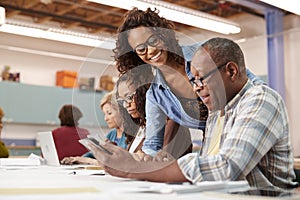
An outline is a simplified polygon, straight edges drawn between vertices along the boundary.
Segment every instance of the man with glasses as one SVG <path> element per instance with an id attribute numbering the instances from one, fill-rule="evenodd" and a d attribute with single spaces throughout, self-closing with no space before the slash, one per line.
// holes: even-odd
<path id="1" fill-rule="evenodd" d="M 228 181 L 247 180 L 250 186 L 259 187 L 276 187 L 284 189 L 296 187 L 297 183 L 292 181 L 295 177 L 293 169 L 293 156 L 289 130 L 289 126 L 286 108 L 284 102 L 278 93 L 267 86 L 260 84 L 256 85 L 247 78 L 243 53 L 239 46 L 232 41 L 224 38 L 212 38 L 201 45 L 193 57 L 191 70 L 193 77 L 194 89 L 203 100 L 209 110 L 209 116 L 207 122 L 207 129 L 202 151 L 198 153 L 190 153 L 176 160 L 163 161 L 138 162 L 133 159 L 131 155 L 121 149 L 110 145 L 105 146 L 109 151 L 113 152 L 113 156 L 101 152 L 93 148 L 96 158 L 104 164 L 107 172 L 115 176 L 162 182 L 190 182 L 194 183 L 204 181 Z"/>

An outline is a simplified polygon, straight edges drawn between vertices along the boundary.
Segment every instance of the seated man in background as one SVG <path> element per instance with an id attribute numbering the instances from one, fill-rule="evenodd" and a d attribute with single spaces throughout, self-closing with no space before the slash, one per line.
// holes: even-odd
<path id="1" fill-rule="evenodd" d="M 161 182 L 190 182 L 194 183 L 204 181 L 228 181 L 247 180 L 250 186 L 261 187 L 277 187 L 285 189 L 298 186 L 293 180 L 295 176 L 293 169 L 293 150 L 291 145 L 287 112 L 284 102 L 278 93 L 265 85 L 255 85 L 247 78 L 243 52 L 237 44 L 230 40 L 223 38 L 213 38 L 203 43 L 192 58 L 192 67 L 194 89 L 209 109 L 209 116 L 207 122 L 207 127 L 202 150 L 200 154 L 190 153 L 176 160 L 161 161 L 155 160 L 147 162 L 138 162 L 126 151 L 108 144 L 105 147 L 114 154 L 111 155 L 104 153 L 91 144 L 92 149 L 96 158 L 105 165 L 105 170 L 110 174 L 115 176 Z"/>
<path id="2" fill-rule="evenodd" d="M 59 160 L 61 160 L 65 157 L 74 156 L 80 156 L 88 152 L 88 150 L 78 141 L 81 139 L 86 138 L 88 134 L 89 136 L 89 132 L 87 129 L 81 128 L 77 125 L 79 125 L 79 119 L 83 116 L 81 110 L 80 112 L 79 108 L 73 105 L 67 104 L 69 105 L 64 105 L 60 110 L 59 115 L 60 123 L 61 127 L 57 128 L 52 131 L 53 137 L 55 144 Z"/>
<path id="3" fill-rule="evenodd" d="M 7 148 L 4 143 L 4 142 L 1 141 L 1 135 L 3 126 L 2 121 L 2 119 L 4 115 L 4 110 L 3 112 L 2 108 L 0 108 L 0 158 L 8 158 L 9 156 L 9 152 Z"/>

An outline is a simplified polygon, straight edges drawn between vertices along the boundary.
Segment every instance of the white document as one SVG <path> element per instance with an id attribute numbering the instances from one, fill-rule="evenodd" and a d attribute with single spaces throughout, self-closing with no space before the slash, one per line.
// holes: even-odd
<path id="1" fill-rule="evenodd" d="M 0 166 L 35 166 L 40 165 L 40 161 L 39 160 L 24 158 L 0 158 Z"/>
<path id="2" fill-rule="evenodd" d="M 128 189 L 127 192 L 133 192 L 152 193 L 158 193 L 165 194 L 176 193 L 180 194 L 187 193 L 199 192 L 212 191 L 220 191 L 225 192 L 238 190 L 244 190 L 249 188 L 248 182 L 246 181 L 207 181 L 203 182 L 200 182 L 196 184 L 189 184 L 185 183 L 181 184 L 161 184 L 149 186 L 140 187 L 136 188 Z"/>
<path id="3" fill-rule="evenodd" d="M 32 153 L 29 157 L 25 158 L 0 158 L 0 166 L 37 166 L 41 165 L 41 161 L 39 157 L 33 154 Z"/>

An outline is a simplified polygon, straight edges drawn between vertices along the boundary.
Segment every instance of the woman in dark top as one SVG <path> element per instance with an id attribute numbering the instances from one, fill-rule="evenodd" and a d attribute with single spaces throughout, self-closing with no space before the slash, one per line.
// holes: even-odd
<path id="1" fill-rule="evenodd" d="M 59 159 L 60 160 L 61 160 L 65 157 L 74 156 L 80 156 L 88 152 L 88 151 L 80 142 L 79 144 L 79 140 L 85 138 L 89 135 L 89 131 L 87 129 L 81 128 L 77 125 L 79 125 L 78 120 L 82 117 L 82 113 L 79 109 L 79 108 L 73 105 L 64 105 L 61 109 L 59 113 L 59 118 L 61 123 L 61 127 L 57 128 L 52 131 L 52 133 L 56 148 Z"/>

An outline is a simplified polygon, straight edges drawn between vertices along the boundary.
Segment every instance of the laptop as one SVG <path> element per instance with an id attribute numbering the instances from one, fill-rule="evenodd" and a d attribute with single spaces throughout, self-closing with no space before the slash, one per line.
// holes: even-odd
<path id="1" fill-rule="evenodd" d="M 40 144 L 42 154 L 46 165 L 58 167 L 62 167 L 66 169 L 94 169 L 92 170 L 98 169 L 96 170 L 102 169 L 102 168 L 98 166 L 94 166 L 87 164 L 80 164 L 64 165 L 60 164 L 56 148 L 52 134 L 52 132 L 50 131 L 47 131 L 43 132 L 37 132 Z"/>
<path id="2" fill-rule="evenodd" d="M 40 144 L 42 154 L 44 158 L 45 162 L 46 165 L 55 166 L 60 166 L 60 164 L 54 141 L 53 137 L 52 136 L 52 132 L 50 131 L 47 131 L 43 132 L 38 132 L 38 136 Z"/>

